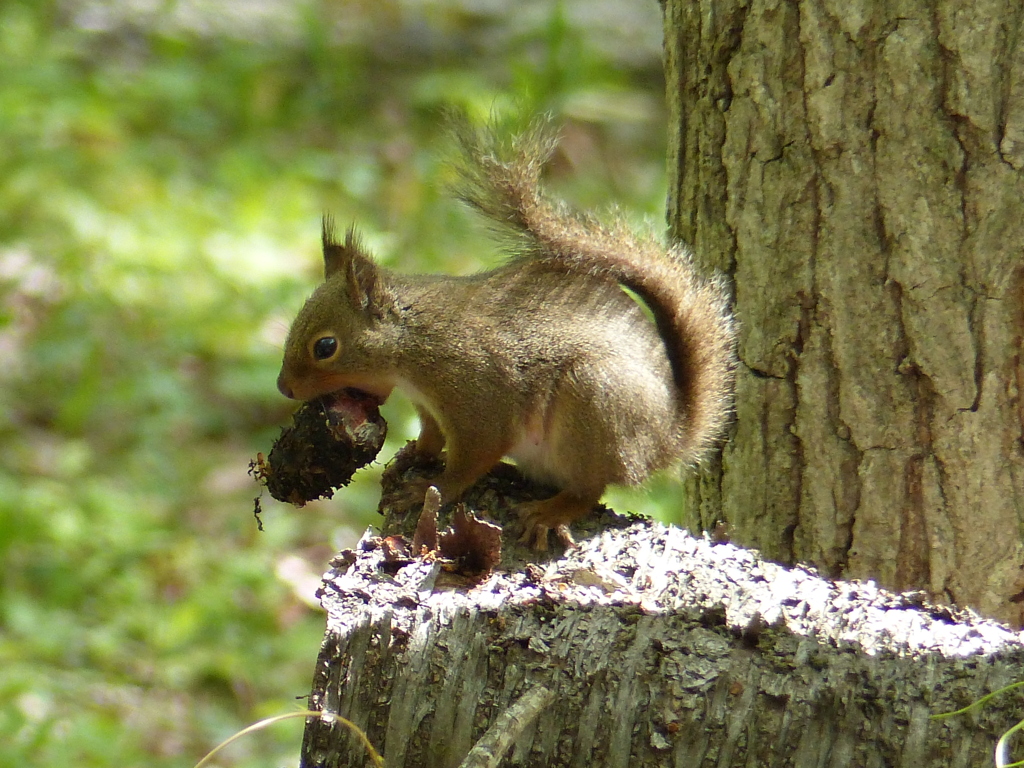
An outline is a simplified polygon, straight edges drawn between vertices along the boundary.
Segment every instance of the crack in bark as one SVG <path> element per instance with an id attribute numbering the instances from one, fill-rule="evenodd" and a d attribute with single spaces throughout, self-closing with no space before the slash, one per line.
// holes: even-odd
<path id="1" fill-rule="evenodd" d="M 899 281 L 888 274 L 888 269 L 886 269 L 885 286 L 894 310 L 893 314 L 897 324 L 896 329 L 893 357 L 899 361 L 897 372 L 906 374 L 920 371 L 917 361 L 913 357 L 903 309 L 903 286 Z M 888 268 L 888 259 L 886 265 Z"/>
<path id="2" fill-rule="evenodd" d="M 1011 401 L 1011 407 L 1016 404 L 1020 429 L 1017 440 L 1018 449 L 1024 457 L 1024 264 L 1017 267 L 1010 280 L 1008 295 L 1011 303 L 1016 295 L 1015 311 L 1011 320 L 1014 332 L 1011 341 L 1016 353 L 1011 359 L 1016 379 L 1016 402 Z M 1024 482 L 1017 486 L 1022 487 Z"/>
<path id="3" fill-rule="evenodd" d="M 971 305 L 967 314 L 967 319 L 969 332 L 974 342 L 974 370 L 975 396 L 973 402 L 967 410 L 976 413 L 979 409 L 983 394 L 984 380 L 984 352 L 986 340 L 985 327 L 985 301 L 978 301 L 976 297 L 972 297 Z M 962 411 L 966 409 L 956 409 Z"/>
<path id="4" fill-rule="evenodd" d="M 923 506 L 923 453 L 910 456 L 905 464 L 903 477 L 904 513 L 900 525 L 895 574 L 895 584 L 897 589 L 906 589 L 927 583 L 930 572 L 930 566 Z"/>
<path id="5" fill-rule="evenodd" d="M 936 489 L 939 496 L 943 512 L 949 508 L 949 497 L 947 493 L 947 488 L 951 481 L 949 471 L 943 458 L 937 453 L 932 453 L 931 458 L 935 464 L 938 481 Z M 948 572 L 957 570 L 960 566 L 956 563 L 946 569 L 947 573 L 943 573 L 942 594 L 952 603 L 957 603 L 957 597 L 949 582 Z M 956 558 L 958 553 L 958 549 L 953 541 L 948 546 L 942 553 L 943 557 Z M 935 580 L 933 577 L 932 582 L 932 592 L 934 592 Z M 939 595 L 933 595 L 937 599 Z"/>
<path id="6" fill-rule="evenodd" d="M 1014 54 L 1021 43 L 1021 33 L 1024 22 L 1024 4 L 1017 2 L 1008 3 L 1012 12 L 1004 24 L 1000 25 L 999 30 L 1006 35 L 997 46 L 993 62 L 993 67 L 996 73 L 996 93 L 994 135 L 996 155 L 1003 164 L 1014 170 L 1012 163 L 1005 157 L 1002 148 L 1005 137 L 1012 96 Z"/>

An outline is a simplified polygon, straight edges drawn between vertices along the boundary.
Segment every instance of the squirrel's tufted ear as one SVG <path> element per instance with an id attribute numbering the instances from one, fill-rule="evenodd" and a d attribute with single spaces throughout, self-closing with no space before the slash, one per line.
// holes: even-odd
<path id="1" fill-rule="evenodd" d="M 353 262 L 364 261 L 372 262 L 371 257 L 365 252 L 353 227 L 349 228 L 346 233 L 344 244 L 340 244 L 336 241 L 334 222 L 331 216 L 324 214 L 322 221 L 322 246 L 325 269 L 325 279 L 329 278 L 336 273 L 350 270 Z"/>
<path id="2" fill-rule="evenodd" d="M 337 274 L 343 276 L 350 297 L 355 305 L 376 315 L 382 312 L 383 297 L 380 292 L 379 269 L 369 254 L 365 251 L 353 226 L 346 231 L 344 243 L 340 244 L 336 241 L 333 218 L 324 214 L 322 228 L 322 243 L 326 280 Z"/>

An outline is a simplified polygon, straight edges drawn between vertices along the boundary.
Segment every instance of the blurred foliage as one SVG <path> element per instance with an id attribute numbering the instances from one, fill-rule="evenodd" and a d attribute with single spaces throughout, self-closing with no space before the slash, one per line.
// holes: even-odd
<path id="1" fill-rule="evenodd" d="M 329 555 L 373 522 L 376 494 L 372 472 L 331 501 L 296 510 L 264 499 L 265 533 L 255 530 L 248 460 L 269 445 L 294 407 L 274 389 L 281 344 L 290 319 L 318 278 L 318 219 L 323 210 L 358 224 L 383 261 L 400 268 L 465 272 L 493 262 L 494 254 L 470 216 L 445 196 L 438 112 L 454 103 L 480 115 L 504 105 L 555 112 L 565 123 L 565 142 L 550 171 L 553 186 L 583 208 L 617 202 L 632 213 L 659 218 L 664 196 L 660 63 L 609 22 L 587 14 L 637 12 L 634 3 L 526 3 L 495 11 L 488 3 L 362 2 L 199 3 L 6 0 L 0 7 L 0 486 L 0 765 L 189 766 L 216 743 L 254 719 L 287 711 L 306 695 L 324 624 L 311 593 Z M 221 765 L 295 765 L 300 725 L 239 741 Z M 413 432 L 410 412 L 397 402 L 386 413 L 395 436 L 384 457 Z M 658 24 L 655 2 L 644 17 Z M 272 15 L 251 21 L 260 7 Z"/>

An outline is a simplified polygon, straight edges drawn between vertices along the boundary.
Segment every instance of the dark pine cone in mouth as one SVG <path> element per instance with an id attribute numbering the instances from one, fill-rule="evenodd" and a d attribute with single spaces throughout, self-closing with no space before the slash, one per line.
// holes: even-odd
<path id="1" fill-rule="evenodd" d="M 260 454 L 250 468 L 258 480 L 264 482 L 273 498 L 299 506 L 318 498 L 330 498 L 335 490 L 348 484 L 355 472 L 373 461 L 384 443 L 387 426 L 379 411 L 380 402 L 376 397 L 355 389 L 344 389 L 304 403 L 294 414 L 292 425 L 284 429 L 273 445 L 266 461 Z"/>

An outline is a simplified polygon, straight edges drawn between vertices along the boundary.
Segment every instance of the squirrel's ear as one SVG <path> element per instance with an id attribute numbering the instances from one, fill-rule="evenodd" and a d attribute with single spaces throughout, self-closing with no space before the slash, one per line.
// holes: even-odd
<path id="1" fill-rule="evenodd" d="M 336 243 L 333 220 L 325 215 L 323 219 L 322 242 L 325 267 L 325 280 L 336 274 L 342 274 L 351 299 L 356 305 L 375 314 L 380 312 L 381 299 L 378 267 L 370 256 L 365 252 L 353 227 L 347 230 L 343 244 Z"/>
<path id="2" fill-rule="evenodd" d="M 361 251 L 361 247 L 353 228 L 347 231 L 344 246 L 336 241 L 334 222 L 331 216 L 324 214 L 322 221 L 322 246 L 325 269 L 325 279 L 330 278 L 333 274 L 348 270 L 352 261 L 358 258 L 369 259 L 369 256 Z"/>

